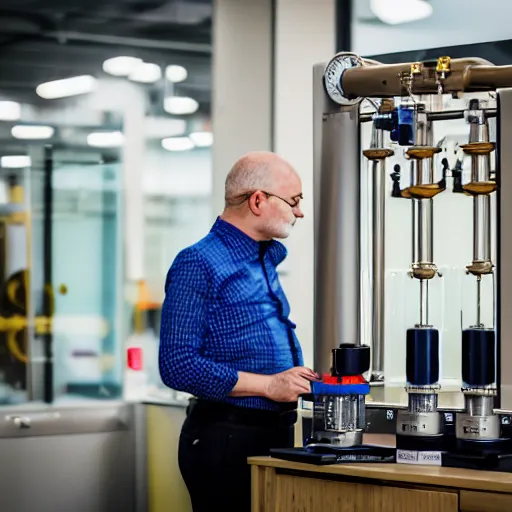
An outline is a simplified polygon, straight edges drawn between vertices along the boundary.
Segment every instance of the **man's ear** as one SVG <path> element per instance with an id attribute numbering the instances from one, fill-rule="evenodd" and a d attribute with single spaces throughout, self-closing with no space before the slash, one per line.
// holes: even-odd
<path id="1" fill-rule="evenodd" d="M 261 209 L 261 205 L 264 198 L 264 195 L 260 192 L 258 191 L 251 195 L 251 196 L 248 201 L 248 204 L 251 211 L 254 215 L 259 216 L 262 214 Z"/>

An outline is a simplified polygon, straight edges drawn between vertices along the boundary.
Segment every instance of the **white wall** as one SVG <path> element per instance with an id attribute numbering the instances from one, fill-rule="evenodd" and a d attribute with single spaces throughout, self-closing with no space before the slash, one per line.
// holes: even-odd
<path id="1" fill-rule="evenodd" d="M 357 0 L 354 4 L 353 45 L 352 51 L 364 55 L 389 53 L 409 50 L 424 49 L 489 41 L 496 41 L 511 38 L 510 19 L 512 15 L 512 3 L 508 0 L 473 0 L 470 5 L 466 0 L 429 0 L 434 9 L 431 18 L 408 24 L 391 26 L 377 23 L 373 21 L 363 22 L 361 18 L 371 16 L 368 6 L 368 0 Z"/>
<path id="2" fill-rule="evenodd" d="M 272 150 L 272 0 L 251 1 L 247 0 L 214 0 L 213 5 L 213 41 L 212 74 L 213 78 L 212 121 L 215 144 L 213 148 L 213 175 L 212 218 L 220 214 L 224 206 L 224 184 L 226 176 L 234 162 L 247 152 L 255 150 Z"/>
<path id="3" fill-rule="evenodd" d="M 313 233 L 313 184 L 312 69 L 314 64 L 327 60 L 333 55 L 335 46 L 334 21 L 334 0 L 278 0 L 276 4 L 275 45 L 275 151 L 293 164 L 302 178 L 304 199 L 303 208 L 306 217 L 298 222 L 286 244 L 290 252 L 286 266 L 287 273 L 281 280 L 290 302 L 292 319 L 297 323 L 297 334 L 304 351 L 305 365 L 313 366 L 313 332 L 314 310 L 313 277 L 314 270 Z"/>
<path id="4" fill-rule="evenodd" d="M 212 172 L 211 153 L 209 149 L 198 149 L 186 152 L 171 152 L 157 148 L 146 151 L 142 181 L 142 186 L 145 195 L 150 195 L 174 197 L 210 197 L 212 192 Z"/>

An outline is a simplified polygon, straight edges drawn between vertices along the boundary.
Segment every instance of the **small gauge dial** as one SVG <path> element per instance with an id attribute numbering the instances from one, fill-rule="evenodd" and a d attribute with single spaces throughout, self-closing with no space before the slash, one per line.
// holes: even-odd
<path id="1" fill-rule="evenodd" d="M 353 104 L 358 102 L 361 98 L 352 99 L 346 98 L 344 95 L 341 83 L 341 79 L 344 71 L 351 68 L 363 66 L 363 63 L 360 57 L 351 53 L 340 53 L 335 56 L 328 64 L 324 73 L 324 83 L 326 91 L 330 98 L 335 102 L 339 104 Z"/>

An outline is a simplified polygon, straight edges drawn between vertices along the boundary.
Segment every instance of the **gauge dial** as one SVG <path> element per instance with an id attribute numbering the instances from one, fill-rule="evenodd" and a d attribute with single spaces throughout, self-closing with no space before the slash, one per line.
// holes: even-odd
<path id="1" fill-rule="evenodd" d="M 363 66 L 363 62 L 360 57 L 352 53 L 339 53 L 329 62 L 324 73 L 324 85 L 327 93 L 334 102 L 345 105 L 358 103 L 362 99 L 360 98 L 350 99 L 345 97 L 342 89 L 341 80 L 343 73 L 346 69 Z"/>

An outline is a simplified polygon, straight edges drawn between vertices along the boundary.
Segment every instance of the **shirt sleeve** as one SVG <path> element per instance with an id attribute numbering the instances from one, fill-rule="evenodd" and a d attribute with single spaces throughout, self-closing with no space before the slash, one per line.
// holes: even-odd
<path id="1" fill-rule="evenodd" d="M 189 393 L 197 397 L 213 400 L 222 400 L 231 392 L 238 380 L 238 373 L 227 365 L 221 364 L 204 357 L 202 351 L 208 329 L 207 325 L 209 282 L 206 266 L 195 249 L 189 248 L 180 252 L 174 261 L 169 271 L 166 282 L 166 293 L 162 309 L 159 355 L 159 369 L 162 380 L 169 388 Z"/>

